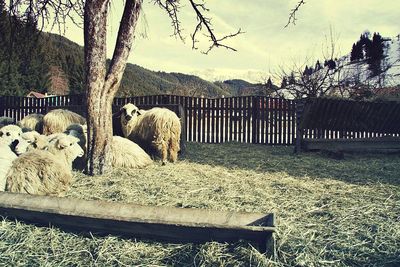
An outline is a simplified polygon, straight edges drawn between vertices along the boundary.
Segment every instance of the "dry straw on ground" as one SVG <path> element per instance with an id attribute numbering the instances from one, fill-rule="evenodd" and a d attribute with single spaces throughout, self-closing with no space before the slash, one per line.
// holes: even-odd
<path id="1" fill-rule="evenodd" d="M 111 174 L 99 177 L 88 177 L 76 172 L 76 180 L 67 197 L 129 202 L 150 205 L 203 208 L 219 210 L 274 212 L 278 215 L 278 257 L 276 261 L 270 260 L 246 243 L 224 244 L 212 242 L 201 245 L 160 243 L 151 241 L 122 239 L 117 237 L 80 236 L 55 229 L 42 228 L 2 219 L 0 226 L 0 265 L 21 266 L 169 266 L 400 266 L 400 155 L 347 155 L 345 160 L 337 161 L 318 154 L 293 155 L 291 148 L 239 144 L 235 143 L 212 145 L 189 143 L 186 158 L 177 163 L 164 166 L 158 163 L 145 169 L 132 171 L 125 169 L 116 169 Z"/>

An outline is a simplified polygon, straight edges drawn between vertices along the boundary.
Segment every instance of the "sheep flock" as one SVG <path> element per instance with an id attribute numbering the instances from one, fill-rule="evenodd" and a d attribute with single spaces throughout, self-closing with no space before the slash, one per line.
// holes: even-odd
<path id="1" fill-rule="evenodd" d="M 87 132 L 86 119 L 80 115 L 68 110 L 56 109 L 44 114 L 29 114 L 16 123 L 12 118 L 0 117 L 0 191 L 43 195 L 64 196 L 73 182 L 73 169 L 80 171 L 84 170 L 86 164 Z M 118 112 L 113 115 L 113 127 L 114 135 L 111 144 L 111 163 L 112 167 L 133 168 L 143 168 L 153 164 L 153 159 L 159 155 L 164 166 L 168 160 L 175 163 L 178 157 L 181 129 L 180 120 L 174 112 L 163 108 L 154 108 L 147 110 L 139 110 L 135 105 L 128 103 Z"/>

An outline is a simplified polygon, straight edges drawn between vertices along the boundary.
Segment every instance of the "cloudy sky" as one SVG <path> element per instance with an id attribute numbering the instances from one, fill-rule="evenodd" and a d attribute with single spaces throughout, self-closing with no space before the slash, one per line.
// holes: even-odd
<path id="1" fill-rule="evenodd" d="M 259 82 L 270 75 L 277 72 L 279 68 L 314 60 L 318 58 L 322 59 L 332 29 L 336 47 L 336 55 L 340 56 L 349 52 L 352 45 L 364 31 L 377 32 L 384 36 L 391 37 L 397 36 L 400 32 L 400 1 L 396 0 L 308 0 L 301 8 L 297 15 L 298 19 L 296 24 L 284 29 L 290 11 L 299 0 L 210 0 L 206 1 L 216 34 L 220 36 L 236 32 L 240 27 L 245 33 L 230 39 L 227 43 L 239 51 L 233 52 L 222 48 L 214 49 L 207 55 L 200 53 L 201 48 L 207 49 L 208 43 L 201 43 L 198 50 L 191 50 L 190 34 L 195 27 L 196 19 L 187 0 L 181 0 L 183 6 L 180 13 L 181 20 L 186 42 L 171 36 L 173 32 L 169 18 L 161 9 L 153 5 L 151 0 L 145 0 L 142 17 L 139 22 L 134 46 L 128 61 L 149 69 L 170 72 L 179 72 L 198 75 L 207 80 L 219 80 L 239 78 L 255 82 Z M 122 1 L 113 1 L 109 22 L 108 53 L 111 57 L 122 9 Z M 82 45 L 83 41 L 83 31 L 70 25 L 66 29 L 66 37 Z"/>

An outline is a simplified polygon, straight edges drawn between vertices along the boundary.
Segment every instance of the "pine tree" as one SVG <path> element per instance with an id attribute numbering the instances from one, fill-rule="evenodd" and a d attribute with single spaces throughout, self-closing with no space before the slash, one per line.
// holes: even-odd
<path id="1" fill-rule="evenodd" d="M 282 89 L 287 87 L 288 85 L 287 78 L 285 77 L 283 77 L 280 88 Z"/>
<path id="2" fill-rule="evenodd" d="M 322 69 L 322 68 L 321 64 L 319 60 L 317 60 L 315 67 L 315 71 L 318 71 Z"/>

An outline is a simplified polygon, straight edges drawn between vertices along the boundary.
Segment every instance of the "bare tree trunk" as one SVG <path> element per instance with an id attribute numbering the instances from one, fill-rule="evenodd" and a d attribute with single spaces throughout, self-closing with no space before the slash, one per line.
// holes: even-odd
<path id="1" fill-rule="evenodd" d="M 110 0 L 87 0 L 85 5 L 84 22 L 86 81 L 88 113 L 87 124 L 88 122 L 88 155 L 87 172 L 91 175 L 101 174 L 109 171 L 111 167 L 110 156 L 110 151 L 112 139 L 112 105 L 113 99 L 119 87 L 134 38 L 134 32 L 141 8 L 142 0 L 126 0 L 124 11 L 119 30 L 116 44 L 112 60 L 108 71 L 106 71 L 106 37 L 107 17 Z"/>

